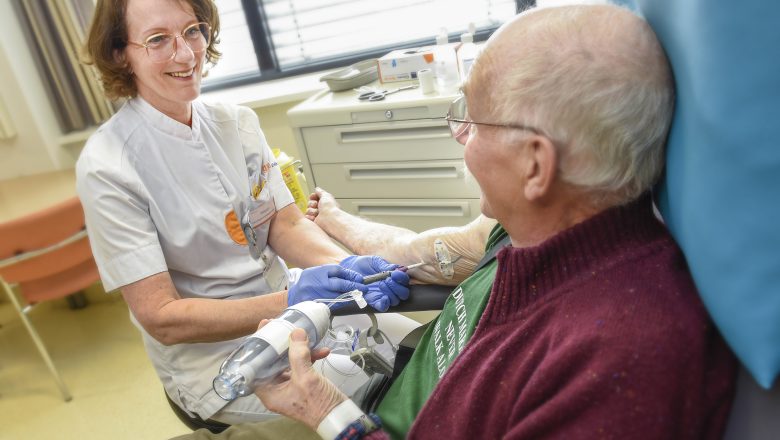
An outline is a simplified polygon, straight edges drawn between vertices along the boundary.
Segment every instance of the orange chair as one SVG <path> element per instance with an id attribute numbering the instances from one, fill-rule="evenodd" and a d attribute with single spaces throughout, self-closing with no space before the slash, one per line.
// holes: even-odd
<path id="1" fill-rule="evenodd" d="M 72 398 L 55 367 L 47 350 L 26 314 L 39 302 L 65 297 L 86 287 L 99 280 L 98 270 L 94 262 L 86 233 L 83 211 L 78 198 L 74 197 L 52 207 L 0 224 L 0 284 L 16 310 L 61 390 L 64 399 L 68 402 Z M 12 285 L 16 286 L 26 305 L 22 304 L 12 290 Z"/>

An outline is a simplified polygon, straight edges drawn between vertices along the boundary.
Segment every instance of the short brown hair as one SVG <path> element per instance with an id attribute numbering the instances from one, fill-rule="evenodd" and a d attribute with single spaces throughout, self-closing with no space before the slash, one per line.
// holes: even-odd
<path id="1" fill-rule="evenodd" d="M 127 0 L 98 0 L 90 27 L 85 49 L 86 53 L 85 63 L 94 65 L 99 72 L 105 95 L 112 99 L 137 96 L 137 88 L 129 65 L 115 58 L 114 53 L 125 49 L 128 43 L 126 16 Z M 190 4 L 198 20 L 208 23 L 211 29 L 211 39 L 206 51 L 206 61 L 213 64 L 217 62 L 221 54 L 216 48 L 219 32 L 219 17 L 216 6 L 212 0 L 177 0 Z"/>

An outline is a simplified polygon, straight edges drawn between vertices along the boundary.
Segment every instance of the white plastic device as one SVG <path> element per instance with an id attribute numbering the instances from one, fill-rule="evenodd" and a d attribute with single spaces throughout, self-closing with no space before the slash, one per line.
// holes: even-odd
<path id="1" fill-rule="evenodd" d="M 225 359 L 220 368 L 219 373 L 213 380 L 213 388 L 220 397 L 228 401 L 251 394 L 258 385 L 273 379 L 289 366 L 288 354 L 290 333 L 296 328 L 303 328 L 307 333 L 310 348 L 314 348 L 326 334 L 330 321 L 330 310 L 326 304 L 310 301 L 305 301 L 287 308 L 279 317 L 273 319 L 255 333 L 251 335 Z"/>
<path id="2" fill-rule="evenodd" d="M 377 63 L 377 59 L 370 59 L 356 63 L 344 68 L 320 77 L 320 81 L 326 83 L 331 91 L 337 92 L 338 91 L 350 90 L 363 85 L 373 82 L 378 78 Z"/>

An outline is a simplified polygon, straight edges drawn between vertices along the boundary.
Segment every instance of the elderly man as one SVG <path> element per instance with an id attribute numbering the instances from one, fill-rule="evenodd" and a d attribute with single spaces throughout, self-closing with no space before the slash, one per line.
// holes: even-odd
<path id="1" fill-rule="evenodd" d="M 301 421 L 327 438 L 382 438 L 388 434 L 374 429 L 380 426 L 395 437 L 422 438 L 720 438 L 733 394 L 735 362 L 701 304 L 681 253 L 654 213 L 647 193 L 662 171 L 663 149 L 673 103 L 672 79 L 664 54 L 648 25 L 628 11 L 612 6 L 572 6 L 528 11 L 502 27 L 488 43 L 448 116 L 454 136 L 465 145 L 465 162 L 482 189 L 481 208 L 485 216 L 496 219 L 511 238 L 511 246 L 501 250 L 491 292 L 455 290 L 442 314 L 454 313 L 460 297 L 483 307 L 477 319 L 468 316 L 443 329 L 438 321 L 429 330 L 406 370 L 398 379 L 375 415 L 366 416 L 329 382 L 312 370 L 304 332 L 293 332 L 290 351 L 291 375 L 256 390 L 267 407 Z"/>

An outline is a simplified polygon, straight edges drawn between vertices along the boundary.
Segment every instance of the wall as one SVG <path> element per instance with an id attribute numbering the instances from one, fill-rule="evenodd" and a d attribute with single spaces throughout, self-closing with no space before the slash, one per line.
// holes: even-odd
<path id="1" fill-rule="evenodd" d="M 58 139 L 61 133 L 35 62 L 32 58 L 13 4 L 15 2 L 4 1 L 0 3 L 0 29 L 3 29 L 3 36 L 0 40 L 0 96 L 18 135 L 9 140 L 0 140 L 0 181 L 30 175 L 48 172 L 67 168 L 72 165 L 72 158 L 59 147 Z"/>
<path id="2" fill-rule="evenodd" d="M 75 175 L 72 168 L 67 170 L 55 171 L 0 181 L 0 223 L 7 221 L 55 204 L 61 201 L 76 195 L 75 184 Z"/>
<path id="3" fill-rule="evenodd" d="M 286 103 L 266 107 L 256 108 L 254 109 L 260 120 L 261 127 L 271 148 L 279 148 L 289 156 L 299 159 L 300 157 L 293 132 L 288 123 L 286 114 L 288 110 L 299 103 L 299 101 Z"/>

